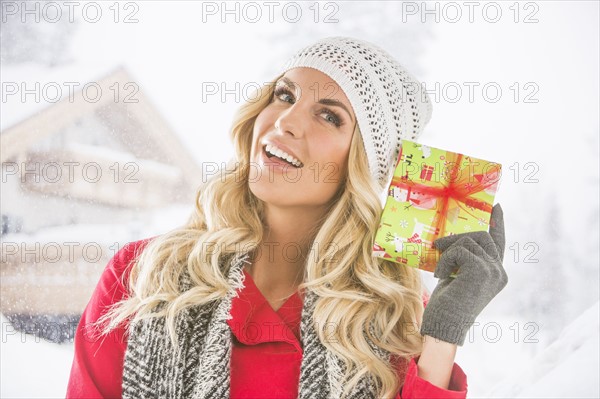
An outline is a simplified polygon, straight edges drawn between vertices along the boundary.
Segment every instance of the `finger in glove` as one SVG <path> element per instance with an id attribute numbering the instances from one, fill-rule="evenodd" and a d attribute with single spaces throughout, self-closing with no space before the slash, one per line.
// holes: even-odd
<path id="1" fill-rule="evenodd" d="M 503 261 L 505 248 L 505 233 L 504 226 L 503 211 L 499 203 L 493 207 L 491 217 L 489 233 L 497 247 L 501 262 Z"/>
<path id="2" fill-rule="evenodd" d="M 480 231 L 456 234 L 439 238 L 433 241 L 435 248 L 442 252 L 464 237 L 468 236 L 481 245 L 489 256 L 489 260 L 498 260 L 503 261 L 505 242 L 504 230 L 503 213 L 499 203 L 492 208 L 492 213 L 489 232 Z"/>
<path id="3" fill-rule="evenodd" d="M 441 279 L 452 277 L 452 273 L 458 269 L 458 273 L 465 274 L 495 273 L 494 269 L 498 263 L 497 261 L 490 261 L 490 256 L 479 243 L 474 240 L 469 236 L 464 236 L 443 252 L 435 269 L 434 276 Z M 491 270 L 481 270 L 482 268 Z"/>

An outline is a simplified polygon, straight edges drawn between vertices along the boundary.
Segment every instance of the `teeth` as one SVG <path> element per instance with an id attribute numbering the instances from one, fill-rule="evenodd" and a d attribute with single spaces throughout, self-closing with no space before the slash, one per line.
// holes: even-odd
<path id="1" fill-rule="evenodd" d="M 292 156 L 288 154 L 284 151 L 276 147 L 269 144 L 266 147 L 266 151 L 282 159 L 286 160 L 292 164 L 297 167 L 299 167 L 303 164 L 301 162 Z"/>

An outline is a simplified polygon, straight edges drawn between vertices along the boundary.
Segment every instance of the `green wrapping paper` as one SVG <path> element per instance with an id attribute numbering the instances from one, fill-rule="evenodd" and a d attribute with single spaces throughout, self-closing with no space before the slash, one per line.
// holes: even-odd
<path id="1" fill-rule="evenodd" d="M 434 271 L 440 256 L 439 251 L 433 247 L 433 241 L 441 237 L 473 231 L 488 231 L 493 201 L 497 190 L 501 175 L 501 164 L 428 146 L 407 140 L 402 140 L 400 152 L 378 229 L 376 233 L 373 254 L 406 266 L 415 267 L 430 272 Z"/>

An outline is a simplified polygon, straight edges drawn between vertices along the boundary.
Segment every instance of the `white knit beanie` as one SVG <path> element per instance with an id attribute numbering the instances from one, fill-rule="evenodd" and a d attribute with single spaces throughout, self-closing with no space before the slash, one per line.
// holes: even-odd
<path id="1" fill-rule="evenodd" d="M 295 67 L 309 67 L 319 70 L 333 79 L 342 89 L 353 107 L 362 136 L 372 176 L 383 188 L 389 184 L 397 160 L 402 139 L 415 140 L 431 118 L 432 106 L 427 93 L 423 91 L 420 83 L 386 51 L 371 43 L 347 37 L 327 37 L 300 50 L 284 63 L 281 74 Z"/>

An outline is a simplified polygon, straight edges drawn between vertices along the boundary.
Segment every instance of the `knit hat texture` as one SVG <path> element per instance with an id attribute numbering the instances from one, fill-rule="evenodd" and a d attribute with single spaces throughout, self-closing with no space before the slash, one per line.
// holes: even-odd
<path id="1" fill-rule="evenodd" d="M 383 188 L 389 184 L 397 161 L 402 139 L 416 140 L 431 117 L 432 107 L 429 97 L 422 89 L 420 82 L 416 79 L 389 54 L 384 50 L 372 43 L 348 37 L 327 37 L 300 50 L 287 60 L 281 70 L 280 74 L 297 67 L 308 67 L 316 69 L 331 77 L 342 89 L 353 107 L 366 151 L 371 175 Z"/>

